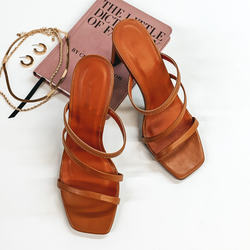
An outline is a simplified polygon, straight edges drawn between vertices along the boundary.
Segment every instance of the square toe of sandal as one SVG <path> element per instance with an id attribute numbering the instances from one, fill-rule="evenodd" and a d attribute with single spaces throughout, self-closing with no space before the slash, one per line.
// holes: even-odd
<path id="1" fill-rule="evenodd" d="M 110 230 L 112 226 L 114 219 L 117 207 L 116 205 L 101 201 L 80 196 L 62 191 L 62 195 L 63 201 L 68 218 L 71 225 L 75 230 L 82 232 L 94 234 L 107 234 Z"/>
<path id="2" fill-rule="evenodd" d="M 176 148 L 170 153 L 159 161 L 172 175 L 178 179 L 183 179 L 190 175 L 191 174 L 197 169 L 201 166 L 204 161 L 204 154 L 198 132 L 196 131 L 189 139 L 180 145 Z"/>

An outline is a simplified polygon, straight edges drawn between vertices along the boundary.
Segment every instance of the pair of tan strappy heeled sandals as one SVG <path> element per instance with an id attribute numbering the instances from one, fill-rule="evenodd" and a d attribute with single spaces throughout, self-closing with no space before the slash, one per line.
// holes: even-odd
<path id="1" fill-rule="evenodd" d="M 64 110 L 64 115 L 69 110 L 69 115 L 68 119 L 64 116 L 65 128 L 63 134 L 64 154 L 63 152 L 60 174 L 58 181 L 58 186 L 61 190 L 62 199 L 71 226 L 78 231 L 97 234 L 104 234 L 109 232 L 113 223 L 117 207 L 120 201 L 119 196 L 119 184 L 123 179 L 123 175 L 119 173 L 110 158 L 118 156 L 124 150 L 126 139 L 125 129 L 121 120 L 114 111 L 109 108 L 114 82 L 114 72 L 111 63 L 103 57 L 96 55 L 88 55 L 81 59 L 75 67 L 72 83 L 70 99 Z M 200 139 L 197 131 L 198 121 L 190 115 L 186 108 L 187 101 L 185 91 L 181 83 L 179 70 L 175 62 L 168 56 L 160 53 L 149 34 L 142 24 L 132 19 L 126 19 L 117 24 L 113 32 L 112 64 L 123 61 L 130 73 L 128 88 L 129 98 L 136 109 L 144 115 L 142 130 L 142 140 L 156 159 L 174 176 L 179 179 L 183 179 L 199 168 L 204 161 L 204 155 Z M 106 153 L 103 145 L 102 138 L 105 121 L 108 114 L 117 122 L 123 135 L 124 143 L 121 149 L 114 153 Z M 143 95 L 145 103 L 145 111 L 135 106 L 132 99 L 132 84 L 134 78 L 137 82 Z M 177 70 L 177 76 L 169 74 L 164 64 L 163 59 L 174 65 Z M 184 103 L 177 97 L 180 86 L 184 93 Z M 176 81 L 175 87 L 171 79 Z"/>

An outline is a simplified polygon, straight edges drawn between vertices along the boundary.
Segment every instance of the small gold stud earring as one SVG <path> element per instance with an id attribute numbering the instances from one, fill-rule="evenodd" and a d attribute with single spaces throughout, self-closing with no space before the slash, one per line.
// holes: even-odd
<path id="1" fill-rule="evenodd" d="M 38 55 L 44 55 L 47 51 L 47 46 L 44 44 L 42 43 L 38 43 L 40 44 L 33 44 L 33 46 L 37 46 L 41 48 L 42 48 L 42 50 L 38 50 L 35 48 L 34 47 L 34 52 Z"/>
<path id="2" fill-rule="evenodd" d="M 34 60 L 32 56 L 28 55 L 25 56 L 19 57 L 21 58 L 25 58 L 31 62 L 27 63 L 25 63 L 22 59 L 20 62 L 23 67 L 27 68 L 31 67 L 34 63 Z"/>

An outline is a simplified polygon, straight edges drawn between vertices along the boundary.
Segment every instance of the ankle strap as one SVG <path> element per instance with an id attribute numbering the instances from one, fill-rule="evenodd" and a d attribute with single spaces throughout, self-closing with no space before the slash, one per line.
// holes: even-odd
<path id="1" fill-rule="evenodd" d="M 176 84 L 172 92 L 168 98 L 162 105 L 155 109 L 151 110 L 143 110 L 137 107 L 133 101 L 132 94 L 132 84 L 134 79 L 132 75 L 131 74 L 129 75 L 128 88 L 128 95 L 132 104 L 136 109 L 136 110 L 145 115 L 155 115 L 160 113 L 170 106 L 170 105 L 174 100 L 178 93 L 179 89 L 181 85 L 180 73 L 177 65 L 174 60 L 170 57 L 162 53 L 161 56 L 161 57 L 169 62 L 174 65 L 177 71 Z"/>
<path id="2" fill-rule="evenodd" d="M 125 147 L 126 141 L 126 134 L 124 126 L 119 116 L 110 108 L 109 107 L 108 113 L 116 122 L 118 125 L 122 133 L 123 137 L 123 141 L 124 141 L 123 145 L 120 150 L 117 151 L 113 153 L 108 153 L 101 151 L 98 150 L 92 147 L 81 140 L 73 131 L 70 127 L 68 123 L 66 118 L 66 114 L 69 109 L 69 103 L 67 103 L 64 109 L 64 120 L 65 128 L 68 134 L 75 143 L 81 148 L 91 154 L 99 157 L 106 158 L 112 158 L 116 157 L 121 154 Z"/>

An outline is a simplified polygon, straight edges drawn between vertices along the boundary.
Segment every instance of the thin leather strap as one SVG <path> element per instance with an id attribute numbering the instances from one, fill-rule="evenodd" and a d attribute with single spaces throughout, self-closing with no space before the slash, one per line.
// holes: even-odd
<path id="1" fill-rule="evenodd" d="M 157 135 L 150 137 L 143 137 L 142 135 L 142 142 L 144 143 L 148 143 L 153 142 L 167 136 L 168 135 L 176 128 L 181 121 L 184 116 L 186 111 L 187 101 L 186 93 L 184 88 L 182 84 L 181 85 L 182 90 L 183 88 L 184 97 L 184 101 L 182 109 L 179 115 L 173 123 L 166 129 L 162 132 Z M 169 74 L 172 79 L 176 80 L 176 77 L 174 75 L 170 74 Z"/>
<path id="2" fill-rule="evenodd" d="M 158 114 L 166 109 L 173 101 L 177 95 L 180 87 L 181 83 L 180 73 L 177 65 L 174 60 L 170 57 L 162 53 L 161 54 L 162 58 L 166 60 L 175 66 L 177 73 L 176 84 L 173 90 L 168 98 L 162 105 L 155 109 L 151 110 L 143 110 L 137 107 L 133 101 L 132 94 L 132 84 L 134 79 L 133 78 L 131 74 L 129 75 L 128 88 L 128 95 L 132 104 L 136 109 L 136 110 L 145 115 L 154 115 Z"/>
<path id="3" fill-rule="evenodd" d="M 154 158 L 158 161 L 160 160 L 174 149 L 184 142 L 185 141 L 190 137 L 191 137 L 196 130 L 198 126 L 198 121 L 193 116 L 193 123 L 191 127 L 190 127 L 188 131 L 187 131 L 179 138 L 174 142 L 159 152 L 158 154 L 154 155 Z"/>
<path id="4" fill-rule="evenodd" d="M 71 159 L 80 167 L 87 172 L 103 179 L 110 180 L 108 181 L 121 182 L 123 179 L 123 175 L 119 173 L 117 175 L 115 174 L 110 174 L 96 169 L 88 165 L 83 162 L 72 153 L 70 148 L 67 145 L 67 143 L 64 137 L 64 134 L 67 132 L 65 128 L 63 131 L 63 145 L 66 152 Z"/>
<path id="5" fill-rule="evenodd" d="M 126 141 L 126 134 L 124 126 L 120 118 L 113 110 L 109 108 L 108 113 L 116 122 L 118 125 L 122 133 L 124 142 L 122 147 L 121 148 L 121 149 L 116 152 L 112 153 L 108 153 L 101 151 L 95 149 L 84 142 L 76 135 L 70 127 L 67 121 L 66 117 L 66 113 L 69 109 L 69 103 L 65 105 L 64 112 L 64 120 L 65 128 L 68 134 L 75 143 L 81 148 L 89 153 L 99 157 L 106 158 L 112 158 L 116 157 L 121 154 L 125 147 Z"/>
<path id="6" fill-rule="evenodd" d="M 58 178 L 57 184 L 58 188 L 64 191 L 72 193 L 77 195 L 86 197 L 88 198 L 102 201 L 114 204 L 114 205 L 118 205 L 120 203 L 120 199 L 116 197 L 111 196 L 99 193 L 98 193 L 91 191 L 79 189 L 68 185 L 65 183 L 64 183 L 59 179 Z"/>

